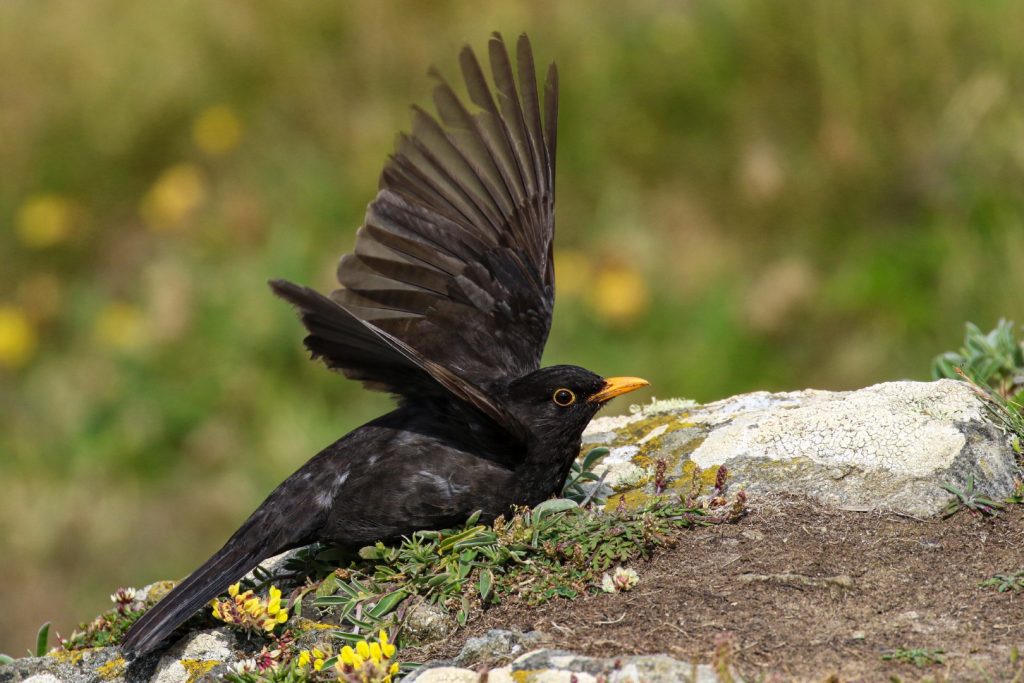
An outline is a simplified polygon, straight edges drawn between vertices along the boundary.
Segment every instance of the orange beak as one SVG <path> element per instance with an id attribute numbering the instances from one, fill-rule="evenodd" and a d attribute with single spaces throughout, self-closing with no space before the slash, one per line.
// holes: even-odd
<path id="1" fill-rule="evenodd" d="M 615 397 L 649 385 L 649 381 L 636 377 L 614 377 L 606 380 L 605 384 L 601 390 L 588 398 L 587 402 L 605 402 Z"/>

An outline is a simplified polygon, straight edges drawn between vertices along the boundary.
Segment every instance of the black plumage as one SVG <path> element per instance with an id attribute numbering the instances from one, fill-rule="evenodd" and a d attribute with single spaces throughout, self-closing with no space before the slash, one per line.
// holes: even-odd
<path id="1" fill-rule="evenodd" d="M 466 107 L 440 75 L 433 94 L 439 120 L 414 107 L 412 134 L 402 135 L 380 178 L 380 190 L 368 209 L 353 252 L 342 257 L 338 270 L 340 287 L 327 296 L 280 279 L 270 283 L 273 291 L 296 307 L 308 332 L 305 344 L 313 356 L 370 388 L 395 394 L 399 407 L 331 444 L 278 486 L 218 552 L 149 611 L 128 631 L 122 646 L 138 653 L 152 650 L 193 613 L 268 556 L 319 540 L 356 548 L 380 540 L 393 540 L 416 530 L 454 526 L 479 509 L 488 521 L 518 505 L 536 505 L 558 491 L 579 451 L 582 430 L 606 400 L 647 383 L 635 378 L 606 379 L 576 366 L 539 367 L 550 326 L 554 300 L 553 243 L 556 123 L 559 82 L 553 63 L 547 71 L 542 96 L 538 90 L 531 47 L 525 35 L 519 38 L 514 68 L 501 36 L 495 33 L 489 44 L 493 90 L 471 48 L 462 49 L 460 63 L 473 112 Z"/>

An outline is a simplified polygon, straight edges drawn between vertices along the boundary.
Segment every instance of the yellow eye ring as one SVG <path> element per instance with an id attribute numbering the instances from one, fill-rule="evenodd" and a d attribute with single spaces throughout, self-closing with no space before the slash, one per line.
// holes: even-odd
<path id="1" fill-rule="evenodd" d="M 554 393 L 552 397 L 553 402 L 562 407 L 566 407 L 573 404 L 576 400 L 575 394 L 570 390 L 566 388 L 559 388 Z"/>

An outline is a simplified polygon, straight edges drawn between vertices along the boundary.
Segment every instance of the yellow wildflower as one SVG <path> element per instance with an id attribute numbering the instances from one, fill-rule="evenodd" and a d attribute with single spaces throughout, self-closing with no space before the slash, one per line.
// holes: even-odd
<path id="1" fill-rule="evenodd" d="M 67 199 L 56 194 L 42 193 L 31 196 L 19 207 L 15 221 L 17 234 L 24 246 L 40 249 L 50 247 L 65 241 L 72 231 L 73 217 L 73 203 Z"/>
<path id="2" fill-rule="evenodd" d="M 396 652 L 395 646 L 389 642 L 387 631 L 380 630 L 377 642 L 359 641 L 353 646 L 345 645 L 339 654 L 336 669 L 341 673 L 345 680 L 358 680 L 367 683 L 391 683 L 392 677 L 398 673 L 400 668 L 398 663 L 390 660 Z"/>
<path id="3" fill-rule="evenodd" d="M 280 604 L 281 600 L 281 594 L 280 590 L 272 586 L 269 591 L 269 596 L 267 606 L 267 612 L 271 615 L 276 615 L 280 612 L 281 608 Z"/>
<path id="4" fill-rule="evenodd" d="M 136 305 L 120 302 L 115 302 L 106 306 L 99 314 L 93 325 L 94 338 L 101 344 L 116 350 L 125 351 L 139 348 L 144 345 L 146 335 L 142 312 Z"/>
<path id="5" fill-rule="evenodd" d="M 242 124 L 239 118 L 232 108 L 224 104 L 208 107 L 196 119 L 192 128 L 192 134 L 195 144 L 205 153 L 211 156 L 220 156 L 234 149 L 239 143 L 242 133 Z"/>
<path id="6" fill-rule="evenodd" d="M 382 649 L 384 657 L 389 659 L 393 657 L 396 652 L 396 647 L 389 642 L 389 638 L 387 632 L 382 629 L 379 632 L 379 637 L 380 645 Z"/>
<path id="7" fill-rule="evenodd" d="M 647 310 L 649 303 L 649 295 L 646 283 L 640 273 L 628 266 L 618 265 L 601 269 L 597 274 L 590 289 L 589 302 L 594 310 L 607 324 L 620 325 L 633 321 Z"/>
<path id="8" fill-rule="evenodd" d="M 575 297 L 586 291 L 588 287 L 591 274 L 591 257 L 582 251 L 573 249 L 560 249 L 555 251 L 554 256 L 555 279 L 559 294 L 568 297 Z"/>
<path id="9" fill-rule="evenodd" d="M 271 632 L 280 624 L 286 623 L 289 618 L 288 610 L 281 607 L 281 591 L 273 585 L 269 590 L 269 597 L 265 600 L 258 597 L 250 590 L 240 592 L 239 584 L 234 584 L 228 588 L 229 600 L 213 601 L 213 616 L 228 624 L 236 625 L 253 632 L 263 631 Z"/>
<path id="10" fill-rule="evenodd" d="M 140 205 L 140 213 L 151 229 L 159 231 L 171 230 L 181 227 L 192 212 L 205 200 L 206 194 L 205 178 L 201 170 L 193 164 L 182 163 L 172 166 L 163 172 L 143 198 Z"/>
<path id="11" fill-rule="evenodd" d="M 23 310 L 18 307 L 7 305 L 0 305 L 0 367 L 16 368 L 25 365 L 34 353 L 38 343 L 37 333 Z"/>
<path id="12" fill-rule="evenodd" d="M 340 654 L 340 661 L 344 664 L 359 668 L 362 663 L 362 659 L 356 653 L 351 646 L 345 644 Z"/>

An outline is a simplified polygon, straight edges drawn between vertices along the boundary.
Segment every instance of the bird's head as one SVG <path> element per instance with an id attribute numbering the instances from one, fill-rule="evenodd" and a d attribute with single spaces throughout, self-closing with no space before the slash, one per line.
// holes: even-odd
<path id="1" fill-rule="evenodd" d="M 507 388 L 507 406 L 519 421 L 537 438 L 556 441 L 577 441 L 584 429 L 601 407 L 615 397 L 648 385 L 648 381 L 634 377 L 617 377 L 606 379 L 579 366 L 560 365 L 540 369 L 513 381 Z"/>

